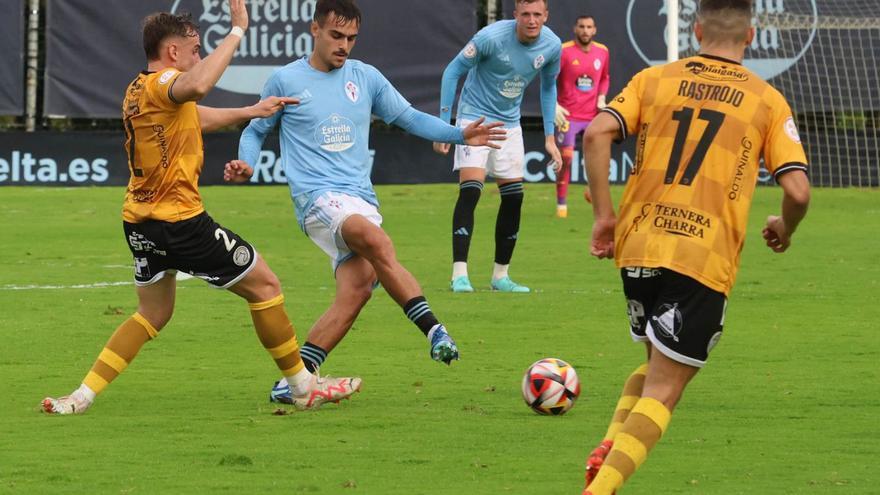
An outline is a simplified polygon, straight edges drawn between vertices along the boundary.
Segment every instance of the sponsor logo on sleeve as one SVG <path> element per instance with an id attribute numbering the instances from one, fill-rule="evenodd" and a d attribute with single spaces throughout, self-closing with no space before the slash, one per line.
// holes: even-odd
<path id="1" fill-rule="evenodd" d="M 177 72 L 176 70 L 169 70 L 165 72 L 159 77 L 159 83 L 163 85 L 168 83 Z"/>
<path id="2" fill-rule="evenodd" d="M 798 144 L 801 144 L 801 139 L 799 135 L 798 129 L 793 117 L 789 117 L 786 121 L 784 125 L 785 132 L 792 141 Z"/>
<path id="3" fill-rule="evenodd" d="M 475 44 L 473 42 L 469 42 L 463 49 L 462 53 L 465 58 L 471 59 L 475 57 L 477 53 L 477 49 Z"/>

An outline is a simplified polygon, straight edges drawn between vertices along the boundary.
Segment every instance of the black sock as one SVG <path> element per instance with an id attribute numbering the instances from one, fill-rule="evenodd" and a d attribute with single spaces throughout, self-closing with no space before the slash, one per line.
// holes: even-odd
<path id="1" fill-rule="evenodd" d="M 307 341 L 300 350 L 301 356 L 306 368 L 309 372 L 314 374 L 327 358 L 328 352 L 320 347 Z"/>
<path id="2" fill-rule="evenodd" d="M 474 226 L 474 212 L 481 195 L 484 184 L 478 181 L 473 180 L 461 182 L 458 199 L 455 206 L 453 217 L 453 233 L 452 237 L 453 249 L 453 262 L 466 262 L 468 258 L 468 254 Z"/>
<path id="3" fill-rule="evenodd" d="M 499 186 L 501 201 L 496 222 L 495 241 L 496 239 L 495 262 L 502 265 L 509 265 L 516 243 L 520 222 L 522 204 L 524 195 L 522 181 Z"/>
<path id="4" fill-rule="evenodd" d="M 428 332 L 439 322 L 432 312 L 424 296 L 419 296 L 412 299 L 405 304 L 403 309 L 407 317 L 418 326 L 421 331 L 427 336 Z"/>

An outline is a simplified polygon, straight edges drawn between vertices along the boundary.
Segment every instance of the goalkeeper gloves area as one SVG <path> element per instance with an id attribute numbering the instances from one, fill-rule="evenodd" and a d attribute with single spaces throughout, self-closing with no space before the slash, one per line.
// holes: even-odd
<path id="1" fill-rule="evenodd" d="M 563 107 L 557 103 L 556 108 L 554 123 L 559 128 L 568 128 L 568 122 L 567 118 L 571 113 Z"/>

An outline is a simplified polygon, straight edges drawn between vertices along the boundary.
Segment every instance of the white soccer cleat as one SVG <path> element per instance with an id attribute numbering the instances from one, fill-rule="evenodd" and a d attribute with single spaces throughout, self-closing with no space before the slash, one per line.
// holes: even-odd
<path id="1" fill-rule="evenodd" d="M 91 406 L 92 402 L 87 399 L 79 392 L 75 392 L 68 396 L 64 396 L 57 399 L 46 397 L 41 404 L 43 412 L 51 414 L 63 415 L 74 414 L 82 414 Z"/>
<path id="2" fill-rule="evenodd" d="M 336 403 L 349 397 L 360 390 L 362 383 L 361 377 L 345 377 L 337 378 L 316 376 L 312 389 L 306 394 L 302 396 L 293 396 L 292 402 L 295 408 L 299 410 L 313 410 L 318 408 L 325 403 L 330 402 Z"/>

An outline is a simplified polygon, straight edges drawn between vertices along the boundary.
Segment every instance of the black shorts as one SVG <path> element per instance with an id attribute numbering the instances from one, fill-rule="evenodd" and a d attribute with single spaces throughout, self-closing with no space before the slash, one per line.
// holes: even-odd
<path id="1" fill-rule="evenodd" d="M 705 364 L 709 353 L 721 338 L 727 300 L 724 294 L 711 289 L 689 277 L 665 268 L 625 267 L 621 272 L 633 340 L 645 342 L 650 341 L 655 348 L 671 359 L 698 368 Z"/>
<path id="2" fill-rule="evenodd" d="M 239 281 L 255 266 L 257 258 L 254 248 L 246 241 L 230 230 L 218 224 L 204 211 L 195 217 L 175 223 L 152 220 L 140 223 L 123 222 L 126 241 L 134 257 L 135 271 L 135 281 L 138 286 L 148 286 L 160 280 L 169 271 L 182 271 L 199 278 L 218 288 L 227 288 Z"/>

